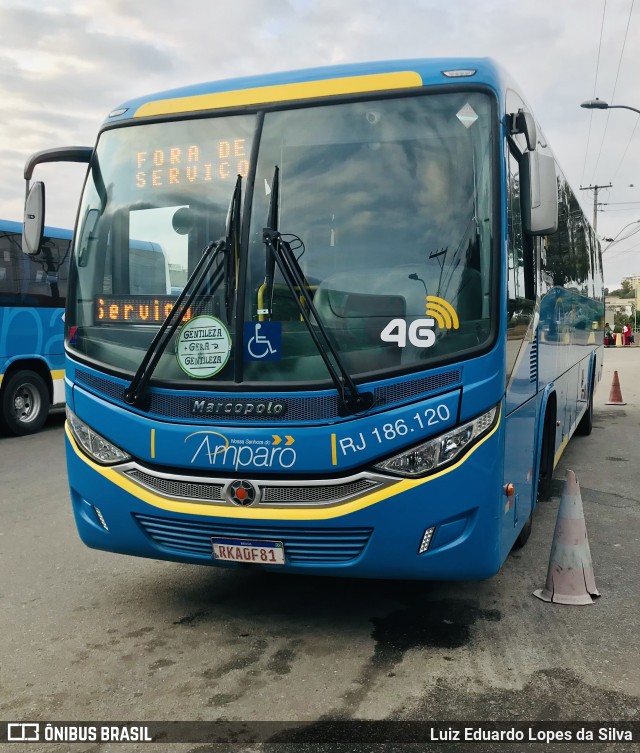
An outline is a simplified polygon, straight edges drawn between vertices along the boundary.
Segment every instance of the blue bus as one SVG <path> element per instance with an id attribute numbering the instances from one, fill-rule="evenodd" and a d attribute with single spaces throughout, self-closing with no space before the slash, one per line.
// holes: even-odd
<path id="1" fill-rule="evenodd" d="M 67 415 L 66 436 L 71 499 L 79 534 L 89 547 L 132 555 L 224 567 L 252 566 L 287 572 L 382 578 L 479 579 L 495 575 L 513 547 L 525 544 L 536 503 L 571 435 L 591 432 L 593 396 L 602 369 L 603 295 L 600 246 L 525 99 L 505 73 L 489 59 L 426 59 L 348 65 L 214 82 L 156 94 L 127 102 L 108 114 L 95 147 L 70 147 L 32 155 L 25 168 L 28 193 L 25 214 L 34 245 L 44 213 L 44 187 L 29 183 L 36 165 L 44 161 L 86 161 L 88 168 L 74 244 L 66 322 Z M 133 237 L 162 245 L 172 277 L 168 294 L 154 275 L 141 273 L 130 246 Z"/>
<path id="2" fill-rule="evenodd" d="M 0 428 L 6 433 L 21 435 L 34 433 L 42 427 L 51 408 L 64 406 L 64 326 L 63 319 L 71 251 L 71 231 L 57 228 L 44 227 L 42 240 L 35 253 L 28 255 L 22 254 L 22 224 L 0 219 Z"/>

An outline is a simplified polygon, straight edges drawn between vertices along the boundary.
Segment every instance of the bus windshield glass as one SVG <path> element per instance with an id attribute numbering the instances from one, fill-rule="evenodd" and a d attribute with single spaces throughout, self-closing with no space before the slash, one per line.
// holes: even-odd
<path id="1" fill-rule="evenodd" d="M 243 197 L 246 246 L 232 249 L 231 270 L 220 287 L 212 284 L 222 271 L 215 268 L 188 315 L 214 317 L 228 330 L 229 358 L 208 380 L 231 381 L 239 372 L 244 381 L 272 383 L 320 382 L 328 379 L 327 369 L 291 290 L 276 267 L 271 269 L 263 235 L 274 200 L 277 206 L 277 228 L 297 258 L 307 292 L 346 369 L 354 377 L 414 370 L 477 352 L 491 337 L 492 250 L 494 215 L 492 101 L 485 93 L 467 91 L 266 111 L 256 150 L 256 116 L 246 114 L 146 124 L 112 129 L 101 135 L 83 199 L 75 245 L 76 272 L 69 303 L 70 348 L 79 355 L 127 374 L 134 374 L 160 325 L 208 243 L 223 236 L 236 177 L 255 175 L 252 195 Z M 165 350 L 154 372 L 154 380 L 191 381 L 199 374 L 180 363 L 174 342 Z M 279 170 L 278 197 L 271 194 L 275 167 Z M 231 294 L 237 305 L 229 317 L 225 304 Z"/>

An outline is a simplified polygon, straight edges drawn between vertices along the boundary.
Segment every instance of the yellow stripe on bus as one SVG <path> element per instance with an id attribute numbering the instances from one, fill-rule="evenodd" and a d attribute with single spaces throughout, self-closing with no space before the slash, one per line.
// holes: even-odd
<path id="1" fill-rule="evenodd" d="M 381 490 L 335 507 L 327 508 L 298 508 L 294 509 L 237 507 L 223 505 L 180 502 L 162 497 L 133 482 L 112 468 L 96 464 L 80 450 L 67 424 L 65 430 L 70 443 L 78 458 L 106 479 L 133 496 L 154 507 L 175 513 L 213 517 L 255 520 L 279 519 L 284 520 L 325 520 L 344 516 L 413 489 L 448 474 L 459 467 L 496 432 L 501 422 L 501 416 L 493 429 L 459 461 L 453 465 L 431 476 L 420 479 L 404 479 Z"/>
<path id="2" fill-rule="evenodd" d="M 143 104 L 135 111 L 134 118 L 246 106 L 286 101 L 303 100 L 332 96 L 400 89 L 418 87 L 422 85 L 422 77 L 415 71 L 396 72 L 346 77 L 296 83 L 274 85 L 226 92 L 213 93 L 159 100 Z"/>
<path id="3" fill-rule="evenodd" d="M 559 447 L 554 456 L 554 465 L 553 463 L 554 471 L 558 464 L 564 451 L 565 450 L 579 423 L 588 408 L 588 403 L 582 410 L 570 428 L 569 432 L 564 437 Z"/>

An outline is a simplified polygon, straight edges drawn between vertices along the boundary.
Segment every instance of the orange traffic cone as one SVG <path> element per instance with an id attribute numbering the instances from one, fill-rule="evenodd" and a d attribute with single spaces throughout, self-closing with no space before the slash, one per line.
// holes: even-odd
<path id="1" fill-rule="evenodd" d="M 568 471 L 558 512 L 551 551 L 546 584 L 545 588 L 534 591 L 536 597 L 547 602 L 575 605 L 585 605 L 593 603 L 592 597 L 600 596 L 595 583 L 579 486 L 574 471 Z"/>
<path id="2" fill-rule="evenodd" d="M 622 398 L 620 384 L 617 371 L 614 371 L 614 375 L 610 392 L 609 399 L 606 403 L 606 405 L 626 405 Z"/>

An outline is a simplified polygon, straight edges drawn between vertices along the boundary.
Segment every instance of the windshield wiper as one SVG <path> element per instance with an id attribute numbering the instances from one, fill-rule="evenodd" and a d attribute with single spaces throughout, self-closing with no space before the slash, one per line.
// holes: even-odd
<path id="1" fill-rule="evenodd" d="M 230 322 L 235 302 L 238 283 L 239 248 L 240 236 L 240 217 L 242 176 L 238 174 L 227 216 L 225 245 L 227 252 L 225 256 L 225 278 L 226 282 L 225 293 L 225 309 L 228 323 Z"/>
<path id="2" fill-rule="evenodd" d="M 174 334 L 205 283 L 214 264 L 221 252 L 225 254 L 224 265 L 217 270 L 206 291 L 209 296 L 213 296 L 223 280 L 226 282 L 225 297 L 226 321 L 230 321 L 236 291 L 231 292 L 232 280 L 237 284 L 236 274 L 241 184 L 241 176 L 238 175 L 227 218 L 226 229 L 226 236 L 208 244 L 204 249 L 201 257 L 167 316 L 153 339 L 132 380 L 124 393 L 124 399 L 127 404 L 142 408 L 147 407 L 146 388 L 161 357 Z"/>
<path id="3" fill-rule="evenodd" d="M 266 300 L 272 302 L 275 268 L 276 264 L 280 271 L 295 303 L 338 391 L 340 416 L 369 410 L 374 405 L 374 396 L 372 392 L 359 392 L 355 383 L 345 367 L 337 350 L 334 346 L 313 302 L 305 276 L 289 243 L 283 239 L 277 228 L 278 218 L 278 205 L 279 169 L 276 165 L 273 178 L 268 218 L 269 226 L 263 230 L 263 240 L 267 249 Z M 268 314 L 271 317 L 272 309 L 271 302 Z M 311 320 L 310 314 L 312 314 L 315 324 Z"/>
<path id="4" fill-rule="evenodd" d="M 276 260 L 274 254 L 267 252 L 265 260 L 266 267 L 264 285 L 266 306 L 263 301 L 262 310 L 257 314 L 266 316 L 267 320 L 271 321 L 273 309 L 273 298 Z M 279 188 L 279 167 L 275 166 L 272 182 L 270 199 L 267 220 L 267 227 L 271 230 L 276 231 L 278 227 L 278 220 L 279 206 L 278 202 Z"/>

